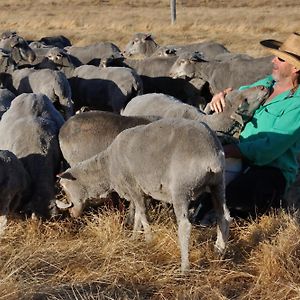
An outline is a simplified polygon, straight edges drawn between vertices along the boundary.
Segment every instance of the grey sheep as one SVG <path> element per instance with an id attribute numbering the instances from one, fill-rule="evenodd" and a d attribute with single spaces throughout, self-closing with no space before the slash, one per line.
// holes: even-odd
<path id="1" fill-rule="evenodd" d="M 191 54 L 190 56 L 185 55 L 179 56 L 177 60 L 172 67 L 170 71 L 170 76 L 174 78 L 184 78 L 189 80 L 196 78 L 200 79 L 209 83 L 210 90 L 212 95 L 224 90 L 229 87 L 235 88 L 239 88 L 240 86 L 250 84 L 272 73 L 272 69 L 271 56 L 258 58 L 249 58 L 242 56 L 238 56 L 233 59 L 226 59 L 222 61 L 203 61 L 203 58 L 198 55 Z"/>
<path id="2" fill-rule="evenodd" d="M 31 63 L 35 60 L 36 56 L 35 57 L 35 52 L 31 49 L 26 40 L 20 36 L 15 32 L 9 31 L 7 31 L 2 33 L 0 41 L 0 48 L 9 51 L 11 56 L 16 63 L 20 65 Z"/>
<path id="3" fill-rule="evenodd" d="M 101 60 L 106 59 L 112 57 L 122 57 L 122 55 L 120 49 L 114 44 L 110 42 L 98 42 L 98 43 L 90 45 L 79 47 L 75 46 L 65 47 L 64 49 L 71 55 L 75 57 L 83 64 L 87 64 L 92 65 L 99 66 Z"/>
<path id="4" fill-rule="evenodd" d="M 133 68 L 140 76 L 143 82 L 144 94 L 149 93 L 164 93 L 175 97 L 186 103 L 199 107 L 199 105 L 204 106 L 208 103 L 205 97 L 205 86 L 206 82 L 202 80 L 192 80 L 188 81 L 184 79 L 178 78 L 175 79 L 170 77 L 171 69 L 178 57 L 156 57 L 147 57 L 141 60 L 129 59 L 124 60 L 123 64 L 128 67 Z"/>
<path id="5" fill-rule="evenodd" d="M 8 150 L 15 154 L 22 162 L 32 181 L 30 196 L 27 203 L 22 203 L 23 211 L 27 213 L 33 213 L 38 216 L 46 218 L 56 214 L 57 211 L 54 200 L 55 192 L 54 187 L 56 175 L 59 171 L 61 159 L 61 154 L 58 141 L 58 132 L 64 121 L 61 115 L 54 107 L 49 98 L 42 94 L 22 94 L 14 99 L 9 109 L 3 115 L 0 124 L 0 149 Z"/>
<path id="6" fill-rule="evenodd" d="M 13 99 L 16 97 L 12 92 L 7 89 L 0 88 L 0 121 L 2 117 L 2 116 L 9 108 Z"/>
<path id="7" fill-rule="evenodd" d="M 55 105 L 62 113 L 66 119 L 73 115 L 73 103 L 71 97 L 71 90 L 67 79 L 63 72 L 47 69 L 36 70 L 32 68 L 27 68 L 17 69 L 13 61 L 9 56 L 2 55 L 0 59 L 0 64 L 1 78 L 0 76 L 3 86 L 7 88 L 17 95 L 24 93 L 42 93 L 49 97 Z"/>
<path id="8" fill-rule="evenodd" d="M 42 68 L 49 67 L 49 63 L 50 64 L 50 68 L 53 68 L 61 71 L 65 74 L 68 79 L 72 77 L 73 75 L 74 70 L 78 67 L 82 65 L 78 59 L 68 53 L 63 49 L 61 49 L 57 47 L 52 47 L 54 48 L 49 49 L 45 55 L 46 61 L 42 62 L 39 67 Z"/>
<path id="9" fill-rule="evenodd" d="M 60 183 L 67 195 L 70 202 L 70 213 L 75 217 L 79 216 L 88 201 L 103 197 L 115 190 L 120 196 L 134 203 L 135 207 L 134 237 L 143 225 L 146 241 L 152 237 L 146 215 L 145 199 L 150 196 L 160 201 L 173 204 L 178 226 L 178 234 L 181 253 L 181 268 L 183 272 L 189 270 L 189 261 L 188 254 L 191 225 L 188 218 L 188 210 L 189 202 L 194 200 L 207 188 L 211 191 L 214 205 L 218 217 L 216 249 L 220 254 L 224 252 L 229 232 L 230 217 L 225 202 L 224 168 L 225 162 L 223 149 L 214 132 L 203 123 L 182 119 L 162 119 L 146 125 L 142 125 L 122 131 L 107 149 L 89 159 L 77 164 L 60 175 Z"/>
<path id="10" fill-rule="evenodd" d="M 72 46 L 71 41 L 66 37 L 62 35 L 58 35 L 56 36 L 49 36 L 43 37 L 38 41 L 40 42 L 50 46 L 62 48 Z"/>
<path id="11" fill-rule="evenodd" d="M 21 161 L 11 152 L 7 150 L 0 150 L 0 236 L 2 235 L 6 227 L 8 215 L 16 212 L 22 200 L 21 199 L 25 197 L 30 185 L 30 180 L 29 176 L 24 167 Z"/>
<path id="12" fill-rule="evenodd" d="M 126 129 L 143 124 L 147 124 L 158 118 L 136 117 L 126 117 L 114 113 L 103 111 L 91 111 L 77 114 L 64 123 L 59 132 L 59 140 L 60 148 L 64 157 L 71 167 L 77 163 L 87 159 L 106 149 L 120 132 Z"/>
<path id="13" fill-rule="evenodd" d="M 130 101 L 122 113 L 125 116 L 137 116 L 154 115 L 162 117 L 171 117 L 191 119 L 204 122 L 220 136 L 226 136 L 228 135 L 238 137 L 240 132 L 244 125 L 252 116 L 255 110 L 269 95 L 269 90 L 262 86 L 258 86 L 241 91 L 237 90 L 234 90 L 226 95 L 225 100 L 226 104 L 223 112 L 210 115 L 190 105 L 181 102 L 169 96 L 162 94 L 150 94 L 138 96 Z"/>
<path id="14" fill-rule="evenodd" d="M 141 58 L 153 56 L 165 56 L 167 53 L 167 56 L 179 55 L 187 52 L 191 53 L 196 51 L 202 53 L 206 60 L 210 60 L 214 59 L 216 55 L 227 53 L 230 53 L 224 46 L 218 43 L 211 41 L 206 41 L 202 42 L 183 45 L 168 45 L 160 46 L 155 42 L 154 38 L 151 34 L 147 33 L 137 33 L 133 35 L 131 40 L 127 43 L 123 52 L 125 56 L 130 57 L 137 57 Z"/>
<path id="15" fill-rule="evenodd" d="M 159 46 L 154 40 L 152 35 L 148 33 L 137 33 L 135 34 L 134 34 L 130 41 L 126 44 L 123 54 L 128 57 L 131 56 L 135 56 L 148 57 L 152 55 L 159 47 Z"/>
<path id="16" fill-rule="evenodd" d="M 79 109 L 83 106 L 87 106 L 93 109 L 112 111 L 118 113 L 120 112 L 133 97 L 142 94 L 143 90 L 143 85 L 141 79 L 132 69 L 120 67 L 110 67 L 101 69 L 91 65 L 82 65 L 74 70 L 73 75 L 69 80 L 72 91 L 72 96 L 74 103 L 75 110 Z"/>

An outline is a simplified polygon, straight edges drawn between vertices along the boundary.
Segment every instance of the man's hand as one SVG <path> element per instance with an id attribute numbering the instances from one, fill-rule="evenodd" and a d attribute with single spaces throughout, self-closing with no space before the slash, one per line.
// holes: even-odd
<path id="1" fill-rule="evenodd" d="M 209 104 L 211 110 L 216 112 L 218 113 L 222 112 L 225 106 L 225 96 L 228 95 L 226 94 L 234 89 L 231 88 L 228 88 L 223 91 L 224 92 L 217 93 L 219 94 L 214 95 L 210 103 Z"/>

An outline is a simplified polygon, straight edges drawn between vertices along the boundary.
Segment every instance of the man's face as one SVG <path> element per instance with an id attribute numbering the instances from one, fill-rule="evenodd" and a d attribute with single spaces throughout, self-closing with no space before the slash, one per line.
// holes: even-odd
<path id="1" fill-rule="evenodd" d="M 276 57 L 272 60 L 273 66 L 273 68 L 272 75 L 276 82 L 277 81 L 282 81 L 290 78 L 293 72 L 294 67 L 291 64 L 284 60 L 278 57 Z"/>

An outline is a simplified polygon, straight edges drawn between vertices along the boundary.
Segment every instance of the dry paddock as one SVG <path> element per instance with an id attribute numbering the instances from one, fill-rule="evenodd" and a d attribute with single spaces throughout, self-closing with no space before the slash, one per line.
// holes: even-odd
<path id="1" fill-rule="evenodd" d="M 238 299 L 248 300 L 269 299 L 300 299 L 300 230 L 297 218 L 284 212 L 275 212 L 254 220 L 235 220 L 232 224 L 227 254 L 221 259 L 217 259 L 212 252 L 216 232 L 215 228 L 204 229 L 193 227 L 190 248 L 191 272 L 183 277 L 179 272 L 180 257 L 176 234 L 176 226 L 172 213 L 156 209 L 151 211 L 154 240 L 148 245 L 143 239 L 133 242 L 130 238 L 130 230 L 123 225 L 124 214 L 105 208 L 88 213 L 78 220 L 64 219 L 43 222 L 30 220 L 10 219 L 8 229 L 0 241 L 0 300 L 27 299 L 217 299 L 221 300 Z M 291 32 L 300 30 L 300 3 L 296 0 L 253 1 L 221 0 L 215 1 L 197 0 L 177 1 L 177 21 L 175 25 L 170 25 L 169 1 L 151 1 L 51 0 L 0 0 L 0 31 L 15 30 L 21 35 L 29 39 L 38 39 L 44 36 L 63 34 L 76 45 L 85 45 L 99 41 L 112 41 L 122 48 L 135 32 L 151 32 L 160 44 L 183 43 L 213 40 L 223 43 L 230 51 L 247 53 L 254 56 L 261 56 L 267 53 L 258 45 L 260 40 L 269 38 L 282 40 Z"/>

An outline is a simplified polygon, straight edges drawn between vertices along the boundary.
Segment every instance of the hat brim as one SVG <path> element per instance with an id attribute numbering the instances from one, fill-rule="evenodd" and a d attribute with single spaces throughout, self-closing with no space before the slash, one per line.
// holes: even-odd
<path id="1" fill-rule="evenodd" d="M 279 50 L 279 49 L 282 44 L 283 43 L 275 40 L 264 40 L 260 42 L 261 45 L 267 48 L 269 52 L 270 52 L 274 55 L 286 61 L 294 66 L 299 70 L 300 70 L 300 59 L 296 58 L 295 55 L 291 54 L 288 52 Z"/>

